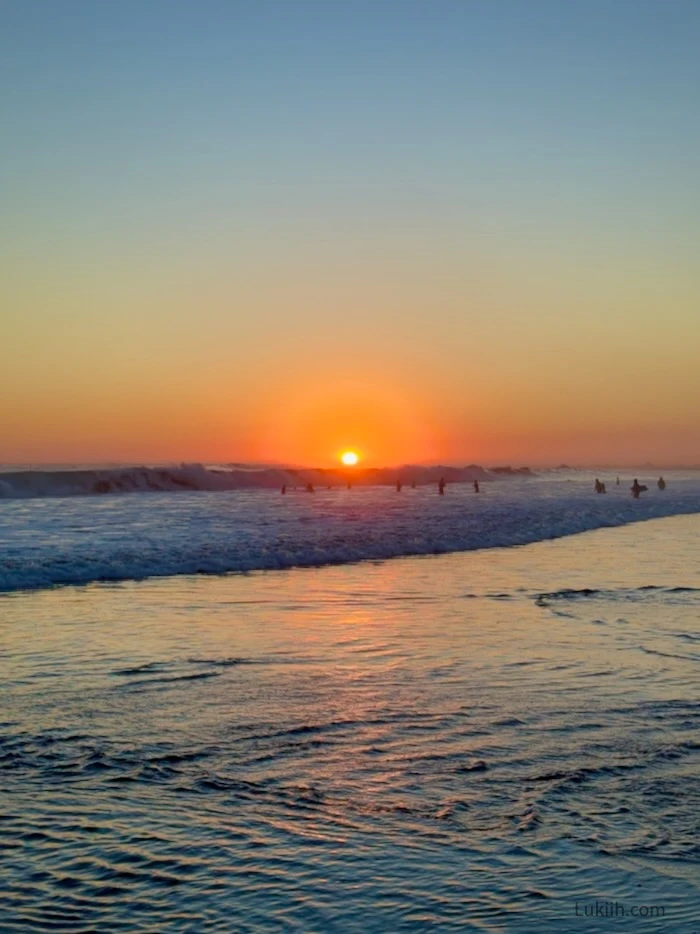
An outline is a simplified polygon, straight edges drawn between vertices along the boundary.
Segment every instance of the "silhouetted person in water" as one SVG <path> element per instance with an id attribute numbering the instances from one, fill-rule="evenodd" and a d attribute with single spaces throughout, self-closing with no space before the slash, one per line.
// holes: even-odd
<path id="1" fill-rule="evenodd" d="M 347 489 L 350 490 L 352 489 L 352 485 L 350 481 L 348 481 L 347 484 Z"/>
<path id="2" fill-rule="evenodd" d="M 307 483 L 306 487 L 306 491 L 310 493 L 312 493 L 314 492 L 314 488 L 312 484 L 313 483 Z"/>
<path id="3" fill-rule="evenodd" d="M 658 482 L 657 480 L 657 485 L 659 490 L 665 490 L 666 486 L 666 482 L 664 480 L 662 476 L 660 476 Z"/>
<path id="4" fill-rule="evenodd" d="M 635 478 L 632 487 L 630 488 L 632 493 L 633 498 L 638 499 L 641 492 L 646 491 L 648 487 L 639 484 L 637 478 Z"/>
<path id="5" fill-rule="evenodd" d="M 619 476 L 617 476 L 616 481 L 616 485 L 620 486 L 620 480 Z"/>
<path id="6" fill-rule="evenodd" d="M 444 495 L 444 491 L 446 483 L 443 477 L 441 477 L 439 481 L 439 495 Z"/>
<path id="7" fill-rule="evenodd" d="M 416 484 L 415 481 L 412 481 L 411 488 L 414 489 L 416 488 Z"/>
<path id="8" fill-rule="evenodd" d="M 473 487 L 474 487 L 474 491 L 475 493 L 479 493 L 480 492 L 478 480 L 474 480 Z"/>
<path id="9" fill-rule="evenodd" d="M 396 483 L 396 491 L 400 493 L 402 489 L 402 483 L 400 479 L 398 479 Z"/>
<path id="10" fill-rule="evenodd" d="M 286 494 L 286 484 L 283 484 L 281 488 L 281 492 L 282 494 Z"/>
<path id="11" fill-rule="evenodd" d="M 605 484 L 601 482 L 598 478 L 596 478 L 594 487 L 596 494 L 606 493 Z"/>

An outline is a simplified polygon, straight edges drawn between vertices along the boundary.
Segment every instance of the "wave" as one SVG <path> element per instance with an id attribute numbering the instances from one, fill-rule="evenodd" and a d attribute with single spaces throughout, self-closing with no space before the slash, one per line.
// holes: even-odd
<path id="1" fill-rule="evenodd" d="M 640 602 L 642 600 L 655 600 L 661 598 L 667 603 L 685 599 L 690 599 L 700 592 L 698 588 L 681 586 L 668 588 L 655 585 L 646 585 L 635 588 L 622 588 L 611 590 L 604 590 L 587 588 L 575 589 L 565 588 L 557 591 L 540 593 L 535 596 L 534 601 L 537 606 L 547 608 L 558 601 L 567 602 L 590 599 Z"/>
<path id="2" fill-rule="evenodd" d="M 347 484 L 348 474 L 340 469 L 273 467 L 248 467 L 241 465 L 214 467 L 194 463 L 163 467 L 139 466 L 81 469 L 23 470 L 0 473 L 0 499 L 83 496 L 141 492 L 210 492 L 252 489 L 304 488 L 311 483 L 314 487 L 343 486 Z M 437 483 L 441 476 L 449 483 L 486 481 L 505 476 L 532 476 L 528 469 L 494 468 L 492 473 L 477 465 L 462 467 L 404 465 L 397 468 L 353 468 L 352 485 L 394 485 L 399 477 L 406 484 Z"/>
<path id="3" fill-rule="evenodd" d="M 200 574 L 215 575 L 331 565 L 522 545 L 639 521 L 700 512 L 700 488 L 697 482 L 637 501 L 624 494 L 595 497 L 586 484 L 580 491 L 541 479 L 536 482 L 494 483 L 479 497 L 465 486 L 439 498 L 435 489 L 399 495 L 380 488 L 306 496 L 158 497 L 115 497 L 5 503 L 0 513 L 0 592 Z M 584 588 L 534 594 L 539 605 L 565 607 L 570 600 L 642 599 L 646 592 L 615 594 Z M 664 599 L 683 602 L 694 598 L 693 592 L 663 592 Z M 510 594 L 492 593 L 490 599 L 509 600 Z"/>

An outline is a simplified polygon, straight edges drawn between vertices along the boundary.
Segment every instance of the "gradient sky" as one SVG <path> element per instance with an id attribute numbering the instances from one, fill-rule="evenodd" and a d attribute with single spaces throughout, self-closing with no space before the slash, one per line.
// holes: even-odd
<path id="1" fill-rule="evenodd" d="M 266 460 L 327 465 L 346 447 L 356 447 L 369 462 L 700 462 L 700 5 L 696 0 L 420 0 L 143 1 L 6 0 L 0 3 L 0 462 Z"/>

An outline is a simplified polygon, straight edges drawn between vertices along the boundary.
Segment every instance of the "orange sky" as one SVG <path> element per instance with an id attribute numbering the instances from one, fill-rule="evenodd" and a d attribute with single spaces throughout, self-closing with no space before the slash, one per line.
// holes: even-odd
<path id="1" fill-rule="evenodd" d="M 27 4 L 15 4 L 0 33 L 0 54 L 8 66 L 2 163 L 3 223 L 0 229 L 0 462 L 269 461 L 327 466 L 347 447 L 357 448 L 368 462 L 700 464 L 700 206 L 697 182 L 700 147 L 698 24 L 690 13 L 670 16 L 663 29 L 642 4 L 632 17 L 614 3 L 586 13 L 575 3 L 523 18 L 520 6 L 449 4 L 437 18 L 428 5 L 408 5 L 401 18 L 380 2 L 368 20 L 345 4 L 279 7 L 274 22 L 254 3 L 239 17 L 218 3 L 203 17 L 169 4 L 167 43 L 158 1 L 132 16 L 123 5 L 47 6 L 38 19 Z"/>

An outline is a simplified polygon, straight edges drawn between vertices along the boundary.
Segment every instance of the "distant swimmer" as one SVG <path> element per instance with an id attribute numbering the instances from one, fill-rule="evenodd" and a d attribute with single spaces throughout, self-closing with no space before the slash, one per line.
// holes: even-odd
<path id="1" fill-rule="evenodd" d="M 616 485 L 619 486 L 620 484 L 620 479 L 619 474 L 616 479 Z"/>
<path id="2" fill-rule="evenodd" d="M 312 493 L 314 492 L 314 488 L 312 483 L 307 483 L 306 488 L 306 492 Z"/>
<path id="3" fill-rule="evenodd" d="M 282 494 L 286 494 L 286 490 L 287 490 L 286 484 L 283 484 L 281 488 L 281 492 Z"/>
<path id="4" fill-rule="evenodd" d="M 605 484 L 601 482 L 597 477 L 594 485 L 594 489 L 597 494 L 606 493 Z"/>
<path id="5" fill-rule="evenodd" d="M 444 491 L 445 489 L 446 483 L 443 477 L 441 477 L 439 481 L 438 488 L 439 486 L 439 495 L 444 495 Z"/>
<path id="6" fill-rule="evenodd" d="M 657 485 L 659 490 L 665 490 L 666 486 L 666 482 L 664 480 L 662 476 L 660 476 L 658 482 L 657 480 Z"/>
<path id="7" fill-rule="evenodd" d="M 480 492 L 478 480 L 474 480 L 473 487 L 474 487 L 474 491 L 475 493 L 479 493 Z"/>
<path id="8" fill-rule="evenodd" d="M 400 479 L 397 479 L 396 486 L 396 491 L 400 493 L 402 490 L 402 483 Z"/>
<path id="9" fill-rule="evenodd" d="M 415 481 L 412 481 L 411 487 L 412 489 L 416 489 L 416 485 Z"/>
<path id="10" fill-rule="evenodd" d="M 641 492 L 645 491 L 649 488 L 645 485 L 639 485 L 637 478 L 635 478 L 632 487 L 630 488 L 632 493 L 633 498 L 638 499 Z"/>

